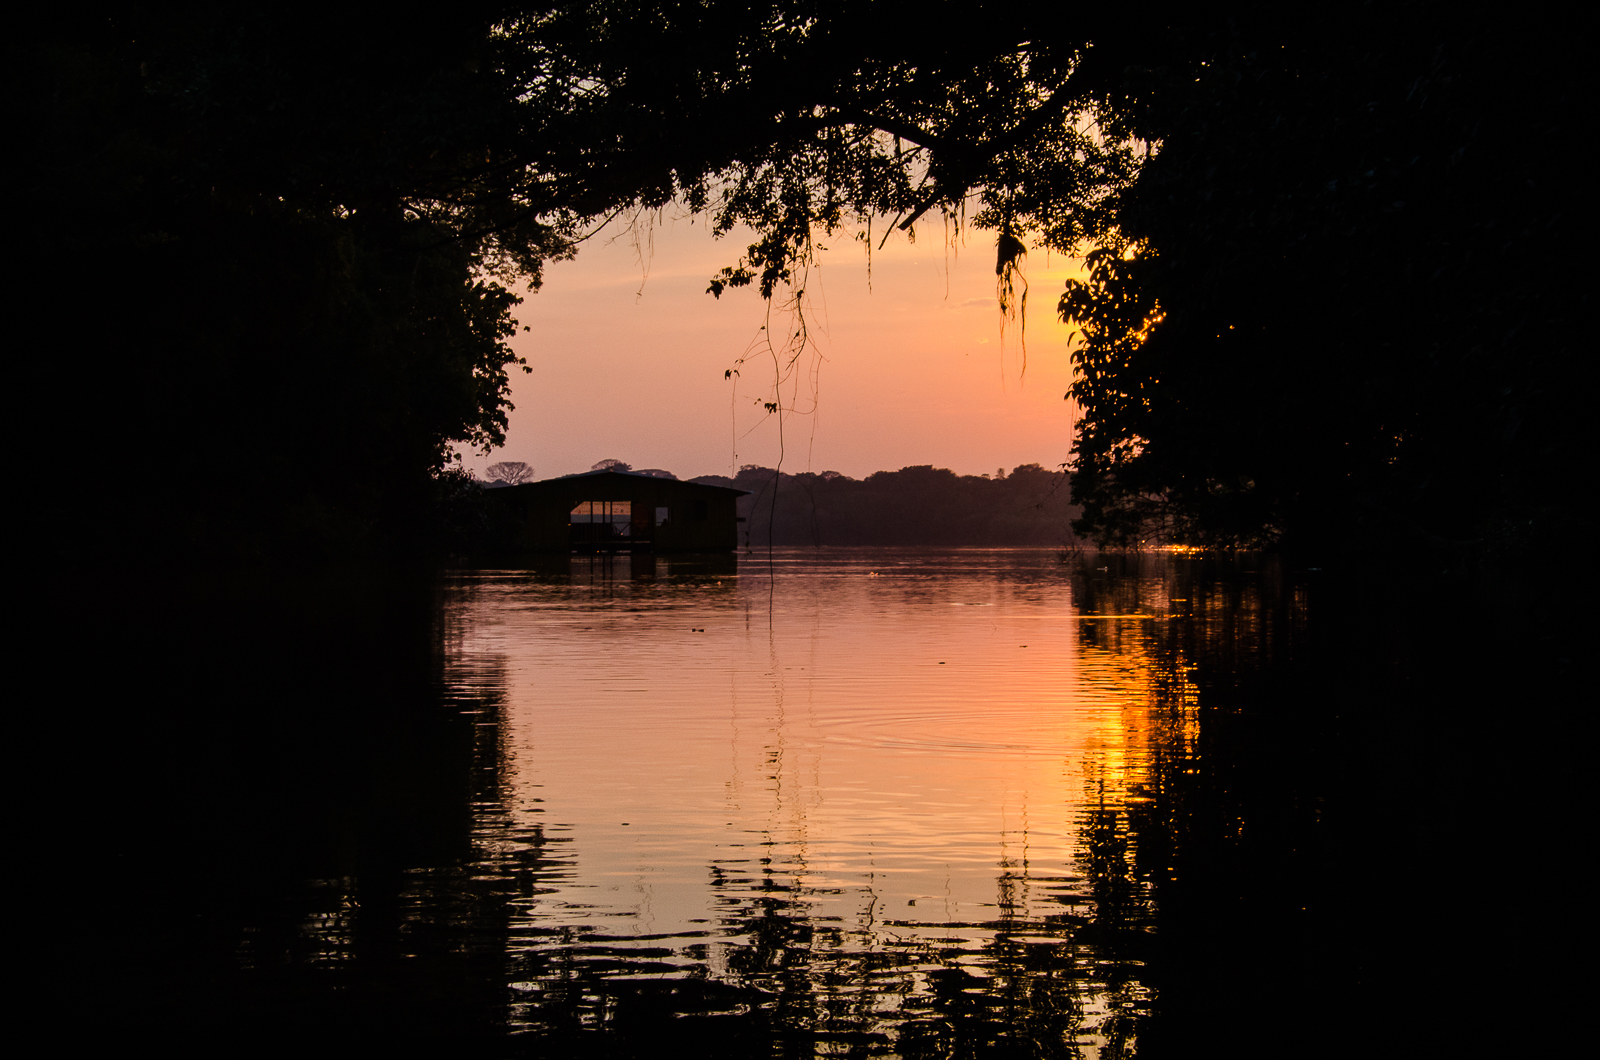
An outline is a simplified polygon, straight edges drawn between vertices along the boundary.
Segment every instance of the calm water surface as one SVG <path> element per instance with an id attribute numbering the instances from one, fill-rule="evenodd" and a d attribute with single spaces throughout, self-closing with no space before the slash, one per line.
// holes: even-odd
<path id="1" fill-rule="evenodd" d="M 1153 721 L 1155 702 L 1183 677 L 1163 672 L 1150 633 L 1177 609 L 1157 569 L 1109 608 L 1086 606 L 1056 556 L 1039 552 L 897 553 L 804 550 L 713 573 L 660 560 L 574 561 L 568 580 L 499 570 L 460 574 L 449 590 L 448 686 L 495 744 L 496 796 L 475 805 L 475 839 L 483 871 L 522 888 L 506 909 L 512 1028 L 542 1026 L 544 997 L 567 991 L 575 968 L 604 979 L 727 984 L 729 1012 L 781 1005 L 819 1031 L 891 1049 L 905 1036 L 948 1033 L 952 999 L 980 1014 L 1027 997 L 1058 1041 L 1090 1055 L 1125 1038 L 1146 997 L 1135 958 L 1097 945 L 1084 930 L 1096 913 L 1087 861 L 1097 822 L 1124 814 L 1149 776 L 1153 742 L 1183 742 L 1181 711 Z"/>
<path id="2" fill-rule="evenodd" d="M 1529 673 L 1558 671 L 1532 624 L 1500 624 L 1471 585 L 1449 599 L 1390 594 L 1384 581 L 1329 605 L 1317 577 L 1261 557 L 1061 556 L 1049 551 L 797 550 L 733 558 L 566 558 L 543 568 L 459 570 L 413 587 L 370 577 L 188 590 L 160 622 L 135 609 L 107 626 L 125 656 L 85 698 L 75 732 L 99 732 L 100 756 L 76 767 L 104 778 L 78 818 L 96 821 L 91 857 L 72 850 L 94 939 L 62 954 L 94 953 L 102 1024 L 207 1051 L 522 1056 L 658 1056 L 668 1041 L 710 1056 L 1179 1056 L 1220 1048 L 1233 1055 L 1423 1055 L 1497 1009 L 1496 968 L 1544 968 L 1548 902 L 1518 881 L 1562 881 L 1565 797 L 1562 744 L 1508 737 L 1503 705 L 1530 696 Z"/>

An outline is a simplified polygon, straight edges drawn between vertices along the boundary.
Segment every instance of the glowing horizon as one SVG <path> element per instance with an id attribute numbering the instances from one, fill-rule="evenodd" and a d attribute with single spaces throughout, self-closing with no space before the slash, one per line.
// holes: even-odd
<path id="1" fill-rule="evenodd" d="M 1066 327 L 1054 315 L 1064 278 L 1080 273 L 1080 261 L 1033 251 L 1027 266 L 1026 371 L 1020 316 L 1002 328 L 995 287 L 993 237 L 981 231 L 953 240 L 929 225 L 916 244 L 898 235 L 871 255 L 870 288 L 866 247 L 844 235 L 832 241 L 805 285 L 810 346 L 784 384 L 781 454 L 778 419 L 764 408 L 773 399 L 774 365 L 763 327 L 786 333 L 796 318 L 776 303 L 770 310 L 753 288 L 726 291 L 719 300 L 704 292 L 710 276 L 735 260 L 746 241 L 737 233 L 715 241 L 702 223 L 667 219 L 634 239 L 626 230 L 586 243 L 575 260 L 548 264 L 543 287 L 517 308 L 521 330 L 511 343 L 533 372 L 514 372 L 508 444 L 491 455 L 467 454 L 465 464 L 480 475 L 495 460 L 525 460 L 540 479 L 589 470 L 598 459 L 617 458 L 637 468 L 665 468 L 682 478 L 734 472 L 741 464 L 778 465 L 793 472 L 834 470 L 858 478 L 876 471 L 928 463 L 964 474 L 989 474 L 1030 462 L 1053 468 L 1067 460 L 1073 411 L 1062 397 L 1071 381 Z"/>

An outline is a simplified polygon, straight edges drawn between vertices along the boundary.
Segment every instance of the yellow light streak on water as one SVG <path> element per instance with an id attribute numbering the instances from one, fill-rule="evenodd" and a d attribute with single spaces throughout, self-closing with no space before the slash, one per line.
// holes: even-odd
<path id="1" fill-rule="evenodd" d="M 1138 628 L 1156 614 L 1079 614 L 1065 573 L 1043 565 L 1016 571 L 1014 554 L 967 553 L 958 561 L 865 570 L 844 557 L 792 553 L 768 577 L 765 564 L 746 560 L 740 576 L 713 580 L 600 577 L 581 584 L 541 583 L 516 573 L 481 573 L 463 584 L 457 612 L 462 657 L 492 658 L 505 673 L 504 774 L 519 823 L 568 840 L 577 868 L 525 909 L 531 923 L 629 936 L 693 931 L 715 922 L 729 895 L 707 882 L 717 871 L 744 880 L 749 891 L 776 875 L 817 917 L 903 937 L 910 921 L 923 927 L 1058 914 L 1078 887 L 1076 822 L 1090 799 L 1118 801 L 1143 774 L 1153 670 Z M 1125 623 L 1124 641 L 1115 652 L 1082 646 L 1079 629 L 1094 620 Z"/>

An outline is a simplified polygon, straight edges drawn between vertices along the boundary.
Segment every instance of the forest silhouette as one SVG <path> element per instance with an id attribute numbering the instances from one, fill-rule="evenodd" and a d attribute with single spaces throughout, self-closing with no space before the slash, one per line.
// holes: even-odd
<path id="1" fill-rule="evenodd" d="M 692 481 L 749 491 L 739 502 L 742 546 L 907 546 L 1064 547 L 1077 543 L 1070 525 L 1079 510 L 1072 505 L 1064 472 L 1028 463 L 996 477 L 965 475 L 927 465 L 877 472 L 859 480 L 833 472 L 792 474 L 747 464 L 737 476 L 701 476 Z"/>

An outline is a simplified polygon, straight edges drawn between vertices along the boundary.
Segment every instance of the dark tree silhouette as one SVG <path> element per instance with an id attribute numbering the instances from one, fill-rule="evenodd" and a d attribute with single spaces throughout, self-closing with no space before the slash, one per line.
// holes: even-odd
<path id="1" fill-rule="evenodd" d="M 1518 129 L 1522 143 L 1560 143 L 1574 123 L 1576 44 L 1513 13 L 1480 22 L 1433 1 L 1325 12 L 1246 2 L 1172 13 L 1164 4 L 1003 12 L 973 0 L 926 5 L 572 0 L 533 8 L 455 5 L 420 34 L 409 24 L 329 11 L 312 34 L 295 15 L 233 4 L 173 13 L 132 5 L 36 16 L 13 35 L 27 208 L 20 221 L 30 321 L 19 391 L 59 399 L 26 401 L 20 430 L 80 458 L 116 441 L 165 473 L 107 484 L 96 502 L 120 513 L 121 534 L 270 553 L 290 540 L 357 543 L 427 506 L 456 443 L 491 448 L 505 436 L 515 275 L 531 279 L 599 219 L 680 201 L 722 235 L 747 226 L 756 237 L 709 289 L 755 284 L 768 298 L 804 280 L 821 244 L 952 222 L 995 233 L 999 297 L 1022 302 L 1026 243 L 1092 256 L 1090 278 L 1069 287 L 1061 307 L 1081 328 L 1075 485 L 1083 531 L 1118 541 L 1159 533 L 1220 544 L 1323 540 L 1356 529 L 1431 541 L 1505 542 L 1571 525 L 1581 398 L 1575 327 L 1588 305 L 1578 279 L 1573 153 L 1510 150 L 1491 130 Z M 35 506 L 54 543 L 97 541 L 78 491 L 60 487 Z M 376 470 L 357 491 L 339 480 L 330 449 Z M 87 292 L 66 281 L 88 266 L 118 281 Z"/>
<path id="2" fill-rule="evenodd" d="M 492 30 L 501 12 L 464 6 L 430 21 L 428 31 L 330 10 L 312 33 L 297 15 L 232 4 L 173 9 L 111 4 L 69 14 L 46 9 L 21 19 L 8 50 L 18 87 L 20 183 L 29 205 L 17 224 L 24 269 L 17 303 L 30 307 L 18 334 L 19 434 L 48 443 L 71 465 L 113 446 L 131 457 L 89 493 L 73 483 L 49 484 L 28 508 L 46 547 L 111 549 L 128 558 L 349 553 L 397 543 L 426 520 L 455 444 L 488 448 L 504 440 L 515 276 L 537 283 L 542 259 L 566 247 L 567 217 L 539 182 L 538 144 L 560 139 L 539 134 L 528 95 L 542 59 L 528 44 Z M 341 471 L 354 463 L 364 474 L 352 485 Z"/>
<path id="3" fill-rule="evenodd" d="M 974 3 L 945 4 L 938 19 L 896 3 L 850 6 L 653 5 L 625 15 L 599 5 L 569 5 L 558 20 L 574 57 L 606 85 L 608 114 L 634 114 L 608 143 L 622 169 L 658 158 L 663 176 L 639 202 L 679 195 L 723 233 L 745 224 L 759 233 L 739 261 L 712 278 L 711 291 L 755 283 L 769 298 L 803 278 L 826 238 L 866 238 L 942 215 L 996 233 L 1000 298 L 1023 298 L 1024 239 L 1067 253 L 1090 252 L 1091 276 L 1068 287 L 1060 308 L 1080 329 L 1075 495 L 1086 507 L 1078 529 L 1123 544 L 1157 535 L 1216 545 L 1294 543 L 1323 548 L 1355 535 L 1485 548 L 1572 530 L 1582 379 L 1575 333 L 1587 303 L 1572 222 L 1578 186 L 1573 154 L 1509 150 L 1493 130 L 1518 129 L 1533 142 L 1558 142 L 1575 123 L 1576 46 L 1531 18 L 1503 12 L 1484 20 L 1432 1 L 1334 11 L 1246 2 L 1177 11 L 1154 4 L 1031 15 Z"/>
<path id="4" fill-rule="evenodd" d="M 517 461 L 507 461 L 490 464 L 486 470 L 491 480 L 501 481 L 508 485 L 514 485 L 533 479 L 534 469 L 525 462 Z"/>
<path id="5" fill-rule="evenodd" d="M 1072 543 L 1071 520 L 1080 513 L 1072 503 L 1065 474 L 1032 464 L 1017 467 L 1006 479 L 961 475 L 927 465 L 877 472 L 860 481 L 834 472 L 789 474 L 753 465 L 744 465 L 737 477 L 703 476 L 694 481 L 749 490 L 738 504 L 750 545 L 813 546 L 1062 546 Z"/>
<path id="6" fill-rule="evenodd" d="M 1570 497 L 1582 417 L 1577 327 L 1589 295 L 1577 289 L 1579 243 L 1566 237 L 1576 197 L 1575 168 L 1562 160 L 1506 149 L 1492 129 L 1516 128 L 1533 143 L 1560 137 L 1574 111 L 1576 65 L 1558 60 L 1563 44 L 1514 16 L 1477 23 L 1425 3 L 1289 17 L 1245 4 L 1230 23 L 1177 25 L 1170 36 L 1184 62 L 1150 74 L 1150 127 L 1162 148 L 1119 202 L 1119 236 L 1089 256 L 1090 276 L 1068 285 L 1059 309 L 1082 333 L 1072 394 L 1083 409 L 1073 486 L 1087 510 L 1079 528 L 1121 542 L 1157 532 L 1199 543 L 1335 546 L 1352 537 L 1486 548 L 1575 533 Z"/>

